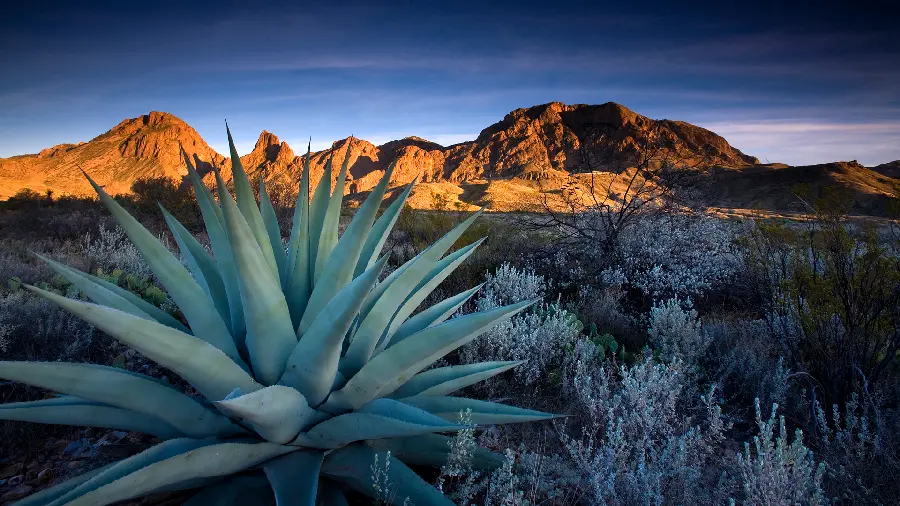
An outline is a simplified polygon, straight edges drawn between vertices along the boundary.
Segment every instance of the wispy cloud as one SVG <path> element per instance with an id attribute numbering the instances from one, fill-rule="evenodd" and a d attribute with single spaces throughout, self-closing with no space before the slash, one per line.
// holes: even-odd
<path id="1" fill-rule="evenodd" d="M 854 159 L 867 166 L 871 166 L 900 159 L 900 121 L 892 121 L 869 123 L 825 123 L 805 121 L 759 121 L 743 123 L 724 122 L 720 123 L 708 123 L 701 125 L 727 138 L 728 142 L 747 153 L 765 160 L 801 165 Z"/>

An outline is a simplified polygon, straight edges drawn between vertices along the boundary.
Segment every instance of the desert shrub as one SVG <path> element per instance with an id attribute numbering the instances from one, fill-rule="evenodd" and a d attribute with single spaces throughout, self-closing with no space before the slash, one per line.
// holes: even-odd
<path id="1" fill-rule="evenodd" d="M 105 357 L 102 347 L 98 348 L 94 342 L 97 332 L 92 326 L 56 306 L 47 300 L 36 296 L 20 288 L 12 291 L 0 292 L 0 326 L 6 330 L 6 345 L 2 355 L 4 360 L 53 360 L 64 359 L 76 361 L 87 361 L 91 358 Z M 70 291 L 67 296 L 77 298 L 78 294 Z"/>
<path id="2" fill-rule="evenodd" d="M 582 487 L 593 504 L 670 504 L 709 503 L 715 488 L 702 486 L 707 478 L 704 470 L 711 464 L 726 427 L 719 406 L 713 402 L 712 391 L 701 399 L 706 419 L 698 423 L 689 414 L 688 406 L 697 404 L 683 395 L 685 386 L 678 359 L 669 364 L 656 363 L 650 355 L 631 367 L 613 367 L 603 362 L 602 354 L 587 340 L 577 342 L 567 362 L 565 385 L 574 402 L 578 416 L 575 423 L 559 424 L 562 441 L 575 467 L 582 475 Z"/>
<path id="3" fill-rule="evenodd" d="M 708 355 L 709 376 L 718 379 L 732 404 L 739 406 L 751 406 L 754 399 L 759 399 L 764 405 L 785 404 L 789 392 L 791 371 L 787 366 L 777 342 L 771 335 L 765 321 L 759 319 L 732 318 L 703 321 L 703 332 L 709 336 L 710 348 Z"/>
<path id="4" fill-rule="evenodd" d="M 637 319 L 629 313 L 629 309 L 625 305 L 625 291 L 618 285 L 596 287 L 589 285 L 580 285 L 578 293 L 578 307 L 583 316 L 582 320 L 596 325 L 599 333 L 613 335 L 622 342 L 628 341 L 637 349 L 642 339 L 637 328 Z"/>
<path id="5" fill-rule="evenodd" d="M 691 366 L 695 366 L 710 344 L 710 334 L 704 332 L 696 312 L 692 307 L 690 299 L 682 301 L 675 297 L 654 305 L 650 310 L 648 335 L 650 341 L 659 352 L 664 361 L 671 361 L 677 359 Z"/>
<path id="6" fill-rule="evenodd" d="M 82 239 L 82 243 L 85 256 L 95 264 L 104 269 L 111 271 L 117 269 L 133 274 L 145 277 L 152 276 L 152 271 L 135 246 L 129 240 L 124 230 L 117 226 L 109 228 L 100 223 L 99 234 L 96 238 L 86 233 Z"/>
<path id="7" fill-rule="evenodd" d="M 834 403 L 829 410 L 818 401 L 812 401 L 812 420 L 805 420 L 805 425 L 811 428 L 807 433 L 808 443 L 821 458 L 826 468 L 825 488 L 830 494 L 850 504 L 880 503 L 885 504 L 898 497 L 900 490 L 896 477 L 900 469 L 900 455 L 897 451 L 896 431 L 890 428 L 896 424 L 894 409 L 884 407 L 885 401 L 867 393 L 860 395 L 853 393 L 842 407 Z"/>
<path id="8" fill-rule="evenodd" d="M 160 204 L 190 230 L 195 230 L 201 228 L 200 212 L 190 185 L 182 185 L 177 181 L 166 176 L 148 176 L 136 180 L 132 183 L 130 199 L 133 203 L 134 211 L 143 216 L 158 216 Z"/>
<path id="9" fill-rule="evenodd" d="M 753 439 L 753 452 L 749 442 L 745 442 L 743 454 L 737 454 L 737 468 L 739 472 L 745 504 L 784 504 L 813 506 L 827 503 L 822 486 L 825 468 L 821 463 L 817 465 L 812 452 L 803 443 L 803 434 L 800 429 L 796 429 L 793 441 L 789 442 L 784 416 L 779 417 L 776 436 L 776 421 L 775 416 L 778 405 L 774 404 L 769 420 L 763 420 L 758 400 L 755 405 L 756 411 L 756 422 L 759 432 Z"/>
<path id="10" fill-rule="evenodd" d="M 515 376 L 526 385 L 533 385 L 552 369 L 561 366 L 565 351 L 583 331 L 583 325 L 574 314 L 563 309 L 558 301 L 550 304 L 539 303 L 532 309 L 496 325 L 479 339 L 461 348 L 460 355 L 463 362 L 470 363 L 486 360 L 512 360 L 526 362 L 515 369 Z M 476 310 L 485 311 L 515 302 L 540 298 L 548 291 L 544 278 L 528 270 L 519 270 L 505 262 L 494 274 L 488 274 L 482 293 L 475 301 Z"/>
<path id="11" fill-rule="evenodd" d="M 778 340 L 791 368 L 811 374 L 828 402 L 844 402 L 851 393 L 859 389 L 863 380 L 875 386 L 884 378 L 900 349 L 900 256 L 891 246 L 880 241 L 874 229 L 864 229 L 854 235 L 848 226 L 838 221 L 822 220 L 799 232 L 779 223 L 759 223 L 748 239 L 746 253 L 748 266 L 763 305 L 769 330 Z"/>
<path id="12" fill-rule="evenodd" d="M 619 263 L 606 269 L 601 275 L 608 281 L 616 280 L 616 284 L 627 285 L 656 300 L 664 298 L 700 296 L 711 290 L 718 289 L 737 274 L 740 263 L 735 240 L 740 230 L 736 225 L 717 218 L 700 215 L 678 214 L 668 214 L 649 217 L 639 220 L 621 236 L 617 248 Z"/>

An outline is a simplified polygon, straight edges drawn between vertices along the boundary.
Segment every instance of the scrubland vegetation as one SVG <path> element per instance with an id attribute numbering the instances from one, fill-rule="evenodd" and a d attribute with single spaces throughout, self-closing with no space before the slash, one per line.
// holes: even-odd
<path id="1" fill-rule="evenodd" d="M 459 505 L 740 504 L 756 505 L 899 504 L 900 490 L 900 238 L 894 222 L 868 227 L 846 220 L 838 199 L 824 198 L 812 203 L 815 219 L 805 222 L 725 220 L 687 211 L 637 212 L 611 235 L 602 208 L 583 215 L 577 242 L 553 227 L 535 227 L 536 216 L 485 215 L 456 243 L 458 248 L 486 236 L 486 242 L 423 303 L 423 308 L 482 283 L 480 290 L 453 317 L 535 298 L 542 302 L 498 325 L 435 365 L 501 360 L 522 361 L 521 366 L 464 390 L 467 396 L 565 415 L 551 421 L 461 430 L 451 442 L 450 456 L 440 472 L 422 475 Z M 179 318 L 179 313 L 128 239 L 98 202 L 22 193 L 0 205 L 0 357 L 4 360 L 61 360 L 116 365 L 177 382 L 173 376 L 69 313 L 21 288 L 23 282 L 72 298 L 85 296 L 29 253 L 33 251 L 111 281 Z M 192 193 L 160 181 L 141 181 L 133 197 L 119 199 L 145 226 L 177 250 L 155 205 L 158 199 L 208 247 Z M 470 213 L 404 210 L 384 249 L 392 252 L 383 277 L 423 250 Z M 98 440 L 106 431 L 1 422 L 0 451 L 7 464 L 34 460 L 54 440 Z M 479 446 L 503 454 L 506 462 L 493 472 L 473 470 L 474 449 Z M 0 384 L 0 402 L 40 398 L 40 390 L 8 382 Z M 372 462 L 373 481 L 380 484 L 377 500 L 387 505 L 393 498 L 383 462 Z M 283 232 L 290 229 L 291 199 L 274 201 Z M 79 472 L 106 463 L 102 454 L 82 461 Z M 40 457 L 44 468 L 59 453 Z"/>

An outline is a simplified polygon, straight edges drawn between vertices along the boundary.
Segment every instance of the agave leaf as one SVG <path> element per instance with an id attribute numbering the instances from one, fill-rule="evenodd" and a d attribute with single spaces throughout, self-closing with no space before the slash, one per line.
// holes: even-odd
<path id="1" fill-rule="evenodd" d="M 53 362 L 0 362 L 0 377 L 79 397 L 158 418 L 190 437 L 226 436 L 241 432 L 240 428 L 230 423 L 228 419 L 206 408 L 190 397 L 149 377 L 115 368 L 91 364 L 80 364 Z"/>
<path id="2" fill-rule="evenodd" d="M 333 250 L 338 240 L 339 219 L 350 155 L 349 145 L 341 168 L 336 179 L 333 191 L 330 197 L 322 224 L 322 227 L 317 245 L 317 252 L 315 260 L 314 284 L 318 285 L 325 267 L 329 261 Z"/>
<path id="3" fill-rule="evenodd" d="M 524 362 L 522 361 L 496 361 L 437 368 L 421 372 L 413 377 L 391 394 L 391 397 L 397 399 L 419 395 L 446 395 L 458 390 L 502 373 Z"/>
<path id="4" fill-rule="evenodd" d="M 483 210 L 474 214 L 453 229 L 411 261 L 409 266 L 384 291 L 361 322 L 340 364 L 340 370 L 347 377 L 351 376 L 361 369 L 369 360 L 375 348 L 394 316 L 413 291 L 432 270 L 443 255 L 459 238 L 481 213 Z"/>
<path id="5" fill-rule="evenodd" d="M 322 473 L 333 479 L 344 483 L 366 495 L 372 497 L 374 492 L 371 468 L 376 459 L 376 452 L 363 443 L 350 445 L 328 454 L 323 463 Z M 406 497 L 417 506 L 454 506 L 454 504 L 440 492 L 426 482 L 404 464 L 392 456 L 378 454 L 380 463 L 390 458 L 386 479 L 394 487 L 391 502 L 397 506 L 401 506 Z"/>
<path id="6" fill-rule="evenodd" d="M 337 245 L 329 252 L 326 263 L 321 273 L 316 279 L 316 285 L 310 297 L 308 305 L 299 325 L 299 333 L 304 333 L 332 298 L 350 282 L 354 275 L 354 267 L 357 263 L 363 246 L 374 222 L 377 211 L 392 171 L 388 170 L 385 175 L 356 213 Z M 336 222 L 333 229 L 337 230 Z M 324 226 L 332 226 L 328 223 Z"/>
<path id="7" fill-rule="evenodd" d="M 247 175 L 234 145 L 231 133 L 226 122 L 226 127 L 232 164 L 232 172 L 236 202 L 259 249 L 263 260 L 270 270 L 273 277 L 279 279 L 278 269 L 273 252 L 274 245 L 270 243 L 269 237 Z"/>
<path id="8" fill-rule="evenodd" d="M 135 471 L 157 462 L 206 446 L 218 443 L 216 438 L 198 439 L 191 439 L 184 438 L 165 441 L 137 454 L 107 466 L 103 472 L 95 475 L 59 497 L 47 506 L 56 506 L 66 504 L 73 500 L 97 489 L 129 475 Z"/>
<path id="9" fill-rule="evenodd" d="M 246 221 L 225 189 L 225 183 L 217 173 L 220 191 L 225 197 L 221 198 L 227 225 L 227 235 L 233 252 L 240 288 L 247 329 L 246 345 L 256 378 L 269 385 L 276 383 L 284 370 L 285 363 L 297 342 L 286 301 L 276 276 L 268 269 L 262 253 Z"/>
<path id="10" fill-rule="evenodd" d="M 265 463 L 263 468 L 275 494 L 277 506 L 315 506 L 320 471 L 325 452 L 313 450 L 300 450 L 271 460 Z"/>
<path id="11" fill-rule="evenodd" d="M 274 385 L 246 394 L 216 402 L 216 406 L 223 412 L 250 423 L 258 434 L 268 441 L 280 444 L 284 444 L 294 439 L 308 419 L 312 417 L 314 413 L 301 393 L 293 388 L 278 385 Z"/>
<path id="12" fill-rule="evenodd" d="M 224 228 L 224 217 L 221 209 L 215 201 L 212 195 L 182 150 L 191 182 L 192 182 L 218 269 L 226 291 L 230 316 L 229 327 L 236 342 L 241 345 L 245 331 L 244 320 L 239 288 L 232 254 Z"/>
<path id="13" fill-rule="evenodd" d="M 238 475 L 210 485 L 203 488 L 189 499 L 181 506 L 268 506 L 273 503 L 274 497 L 271 486 L 264 475 Z"/>
<path id="14" fill-rule="evenodd" d="M 95 427 L 140 432 L 164 438 L 178 437 L 182 435 L 176 428 L 157 418 L 125 409 L 105 405 L 92 401 L 75 398 L 64 398 L 62 402 L 58 399 L 0 404 L 0 419 L 50 424 L 56 424 Z"/>
<path id="15" fill-rule="evenodd" d="M 447 422 L 439 417 L 390 399 L 377 399 L 366 404 L 358 411 L 337 416 L 320 423 L 298 438 L 297 443 L 306 446 L 321 448 L 337 448 L 355 441 L 417 435 L 427 433 L 453 431 L 464 428 L 466 426 Z"/>
<path id="16" fill-rule="evenodd" d="M 200 478 L 224 476 L 242 471 L 266 461 L 294 450 L 293 448 L 269 443 L 220 443 L 200 447 L 140 468 L 129 474 L 89 492 L 68 503 L 68 506 L 82 506 L 105 505 L 144 495 L 167 486 Z"/>
<path id="17" fill-rule="evenodd" d="M 260 212 L 269 238 L 279 275 L 279 280 L 282 284 L 286 278 L 286 260 L 285 251 L 282 242 L 280 228 L 275 210 L 266 189 L 263 177 L 261 175 L 260 180 Z"/>
<path id="18" fill-rule="evenodd" d="M 110 290 L 88 278 L 86 274 L 54 261 L 42 255 L 35 253 L 33 254 L 45 262 L 59 274 L 64 277 L 97 304 L 108 306 L 146 319 L 152 320 L 154 319 L 145 312 L 120 295 Z"/>
<path id="19" fill-rule="evenodd" d="M 260 385 L 236 363 L 219 349 L 199 339 L 158 323 L 140 318 L 117 310 L 66 298 L 26 284 L 26 288 L 46 298 L 174 372 L 191 384 L 206 397 L 212 399 L 222 399 L 236 387 L 248 392 L 259 389 Z"/>
<path id="20" fill-rule="evenodd" d="M 316 500 L 316 506 L 350 506 L 339 485 L 334 481 L 324 478 L 320 478 L 318 485 L 318 492 Z"/>
<path id="21" fill-rule="evenodd" d="M 175 256 L 135 219 L 86 174 L 84 174 L 99 195 L 100 199 L 115 218 L 165 287 L 172 298 L 181 310 L 195 335 L 219 349 L 234 360 L 239 360 L 235 345 L 227 326 L 212 303 L 207 299 L 202 289 Z"/>
<path id="22" fill-rule="evenodd" d="M 230 330 L 231 322 L 230 310 L 225 286 L 215 261 L 203 247 L 185 227 L 160 204 L 159 206 L 170 229 L 194 277 L 215 307 Z"/>
<path id="23" fill-rule="evenodd" d="M 311 151 L 311 143 L 310 143 L 305 161 L 299 190 L 295 205 L 287 262 L 288 278 L 283 284 L 294 328 L 298 325 L 306 308 L 311 290 L 311 285 L 309 261 L 309 187 Z"/>
<path id="24" fill-rule="evenodd" d="M 89 471 L 58 484 L 34 493 L 15 503 L 15 506 L 44 506 L 52 503 L 53 501 L 67 493 L 76 487 L 89 480 L 113 466 L 115 462 Z"/>
<path id="25" fill-rule="evenodd" d="M 395 332 L 407 319 L 413 312 L 436 288 L 444 280 L 483 243 L 484 239 L 481 239 L 452 253 L 440 260 L 426 277 L 413 291 L 397 311 L 387 329 L 376 346 L 374 353 L 380 353 L 387 345 Z"/>
<path id="26" fill-rule="evenodd" d="M 331 154 L 326 162 L 322 176 L 317 185 L 309 204 L 308 255 L 309 278 L 311 287 L 315 286 L 317 258 L 319 248 L 319 242 L 323 232 L 323 228 L 330 199 L 331 191 L 332 166 L 334 153 L 332 148 Z"/>
<path id="27" fill-rule="evenodd" d="M 304 394 L 312 405 L 316 406 L 322 402 L 330 392 L 336 376 L 343 340 L 364 299 L 377 280 L 388 258 L 384 257 L 381 261 L 350 283 L 333 298 L 308 329 L 300 338 L 291 355 L 279 383 L 295 388 Z"/>
<path id="28" fill-rule="evenodd" d="M 387 346 L 388 347 L 424 329 L 441 323 L 452 315 L 482 287 L 484 283 L 470 289 L 448 298 L 424 310 L 405 321 L 390 337 Z"/>
<path id="29" fill-rule="evenodd" d="M 417 407 L 447 420 L 456 420 L 460 412 L 471 408 L 471 417 L 472 423 L 481 425 L 504 424 L 552 419 L 558 415 L 520 408 L 492 402 L 460 397 L 423 395 L 399 399 L 403 403 Z"/>
<path id="30" fill-rule="evenodd" d="M 375 261 L 395 224 L 404 205 L 417 181 L 417 178 L 410 182 L 407 186 L 374 224 L 367 237 L 355 269 L 354 276 L 358 275 L 370 267 Z M 391 165 L 389 170 L 392 170 L 396 163 L 396 159 Z"/>
<path id="31" fill-rule="evenodd" d="M 381 298 L 385 291 L 412 265 L 421 257 L 424 252 L 421 252 L 390 273 L 385 279 L 379 282 L 367 297 L 361 309 L 358 320 L 365 320 L 374 306 Z"/>
<path id="32" fill-rule="evenodd" d="M 103 279 L 77 270 L 54 261 L 42 255 L 35 253 L 34 254 L 49 265 L 58 273 L 68 280 L 98 304 L 105 305 L 139 316 L 145 317 L 186 333 L 190 333 L 189 329 L 173 317 L 135 294 Z M 122 298 L 119 302 L 108 293 Z"/>
<path id="33" fill-rule="evenodd" d="M 413 376 L 441 357 L 472 340 L 497 323 L 509 318 L 528 307 L 536 301 L 527 301 L 483 312 L 475 313 L 456 318 L 436 326 L 425 329 L 376 356 L 348 381 L 342 389 L 332 393 L 322 409 L 332 412 L 344 410 L 356 409 L 372 399 L 388 395 Z"/>
<path id="34" fill-rule="evenodd" d="M 451 450 L 452 437 L 436 434 L 423 434 L 417 436 L 372 440 L 365 442 L 371 447 L 380 452 L 390 451 L 392 455 L 405 463 L 415 465 L 422 465 L 440 468 L 446 464 Z M 501 466 L 505 460 L 502 456 L 480 447 L 475 447 L 472 458 L 472 467 L 477 470 L 492 470 Z"/>

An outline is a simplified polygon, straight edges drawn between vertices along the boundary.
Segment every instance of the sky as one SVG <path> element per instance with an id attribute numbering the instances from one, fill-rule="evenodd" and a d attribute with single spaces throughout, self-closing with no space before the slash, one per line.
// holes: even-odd
<path id="1" fill-rule="evenodd" d="M 154 111 L 167 111 L 190 123 L 217 152 L 226 153 L 225 118 L 230 124 L 239 153 L 251 150 L 261 130 L 269 130 L 300 152 L 309 137 L 319 150 L 350 134 L 377 144 L 415 134 L 445 145 L 470 140 L 514 109 L 550 102 L 598 104 L 614 101 L 650 118 L 683 120 L 715 131 L 740 150 L 766 161 L 800 165 L 852 159 L 871 166 L 900 158 L 900 32 L 887 1 L 749 2 L 685 2 L 638 0 L 613 2 L 521 1 L 273 2 L 95 2 L 87 1 L 0 6 L 0 157 L 35 152 L 55 144 L 90 140 L 123 120 Z"/>

